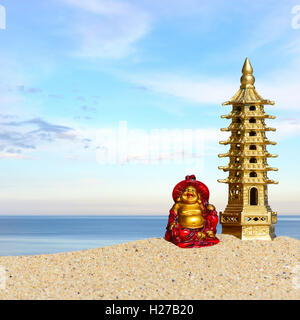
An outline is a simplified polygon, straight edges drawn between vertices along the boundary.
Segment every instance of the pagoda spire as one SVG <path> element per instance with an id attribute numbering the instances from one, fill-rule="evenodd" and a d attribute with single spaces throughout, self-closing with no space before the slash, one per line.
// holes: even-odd
<path id="1" fill-rule="evenodd" d="M 242 89 L 247 88 L 254 88 L 255 77 L 253 75 L 253 69 L 251 65 L 250 61 L 247 56 L 247 58 L 245 60 L 242 70 L 241 84 L 240 88 Z"/>
<path id="2" fill-rule="evenodd" d="M 229 151 L 223 154 L 219 154 L 219 158 L 229 157 L 229 164 L 224 166 L 219 166 L 219 169 L 230 174 L 227 178 L 217 180 L 220 182 L 228 184 L 228 203 L 224 213 L 220 212 L 220 222 L 222 225 L 222 233 L 234 235 L 241 239 L 256 239 L 269 240 L 275 237 L 274 233 L 277 214 L 272 211 L 268 203 L 268 185 L 279 183 L 267 177 L 268 172 L 279 170 L 268 165 L 267 159 L 278 157 L 274 154 L 270 154 L 267 150 L 267 145 L 276 145 L 276 142 L 270 141 L 266 136 L 266 132 L 276 130 L 275 128 L 269 127 L 265 124 L 265 119 L 275 119 L 264 112 L 264 105 L 274 105 L 274 102 L 263 98 L 259 95 L 254 86 L 255 80 L 250 60 L 246 57 L 242 70 L 242 75 L 240 79 L 241 84 L 239 90 L 231 99 L 222 105 L 232 105 L 232 111 L 227 115 L 220 117 L 222 118 L 231 119 L 231 124 L 227 127 L 220 130 L 231 132 L 231 136 L 226 141 L 220 141 L 220 144 L 230 146 Z"/>
<path id="3" fill-rule="evenodd" d="M 267 100 L 260 96 L 256 90 L 254 86 L 255 78 L 253 75 L 253 69 L 251 65 L 250 60 L 246 58 L 242 69 L 241 84 L 239 91 L 232 97 L 230 101 L 224 102 L 223 105 L 231 105 L 243 103 L 260 104 L 270 105 L 274 105 L 274 101 Z"/>

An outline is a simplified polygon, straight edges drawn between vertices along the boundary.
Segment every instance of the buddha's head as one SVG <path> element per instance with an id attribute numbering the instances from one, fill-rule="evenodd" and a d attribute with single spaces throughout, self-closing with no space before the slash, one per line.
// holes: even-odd
<path id="1" fill-rule="evenodd" d="M 201 200 L 200 194 L 197 192 L 196 188 L 192 186 L 189 186 L 185 188 L 181 195 L 179 199 L 179 201 L 184 202 L 182 203 L 192 204 L 196 203 L 196 202 Z"/>

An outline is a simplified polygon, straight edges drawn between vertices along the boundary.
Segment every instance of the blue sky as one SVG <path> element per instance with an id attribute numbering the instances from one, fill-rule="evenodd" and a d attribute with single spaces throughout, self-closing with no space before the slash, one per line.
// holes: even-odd
<path id="1" fill-rule="evenodd" d="M 279 143 L 269 147 L 270 152 L 279 154 L 278 158 L 269 161 L 269 165 L 280 168 L 278 172 L 270 173 L 270 178 L 280 181 L 278 185 L 269 185 L 269 196 L 271 207 L 280 214 L 300 213 L 299 189 L 300 85 L 300 1 L 264 1 L 136 0 L 125 1 L 91 0 L 57 0 L 32 1 L 0 0 L 0 5 L 6 10 L 6 29 L 0 29 L 0 182 L 0 214 L 167 214 L 172 204 L 171 192 L 175 184 L 183 179 L 186 174 L 194 174 L 210 188 L 212 201 L 221 212 L 227 203 L 227 185 L 216 182 L 227 175 L 218 169 L 229 160 L 216 157 L 228 149 L 217 142 L 227 138 L 219 129 L 228 125 L 229 121 L 219 117 L 229 112 L 230 107 L 221 106 L 222 102 L 229 100 L 239 88 L 242 64 L 247 56 L 251 61 L 256 79 L 256 88 L 263 97 L 275 101 L 275 106 L 266 106 L 266 111 L 278 119 L 268 121 L 268 125 L 277 128 L 277 132 L 268 134 L 269 138 Z M 181 146 L 192 142 L 197 150 L 182 159 Z M 127 127 L 128 140 L 119 134 L 122 125 Z M 169 147 L 174 131 L 179 135 L 173 147 Z M 112 157 L 103 159 L 105 152 L 109 152 Z M 153 153 L 150 162 L 148 152 Z M 109 138 L 104 140 L 105 131 Z"/>

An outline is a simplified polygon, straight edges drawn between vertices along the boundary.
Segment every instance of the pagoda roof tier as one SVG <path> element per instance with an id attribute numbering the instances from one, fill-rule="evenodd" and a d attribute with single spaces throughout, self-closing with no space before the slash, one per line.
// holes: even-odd
<path id="1" fill-rule="evenodd" d="M 278 184 L 278 181 L 273 181 L 275 180 L 268 179 L 267 182 L 269 184 Z"/>
<path id="2" fill-rule="evenodd" d="M 223 103 L 223 105 L 233 105 L 248 104 L 252 104 L 256 105 L 261 104 L 274 105 L 274 102 L 266 99 L 260 96 L 256 90 L 254 85 L 255 79 L 253 75 L 253 71 L 252 67 L 248 58 L 246 58 L 242 70 L 241 84 L 240 88 L 236 94 L 228 101 Z"/>
<path id="3" fill-rule="evenodd" d="M 232 122 L 227 128 L 231 129 L 232 128 L 238 130 L 258 130 L 265 131 L 266 128 L 270 128 L 267 125 L 261 122 L 252 123 L 248 122 L 236 123 L 238 122 Z M 221 130 L 222 132 L 222 129 Z"/>
<path id="4" fill-rule="evenodd" d="M 271 101 L 263 98 L 259 95 L 254 86 L 252 87 L 254 88 L 240 88 L 236 94 L 230 100 L 223 103 L 221 104 L 224 105 L 237 105 L 244 104 L 261 105 L 259 104 L 268 105 L 273 105 L 276 103 L 273 101 Z"/>
<path id="5" fill-rule="evenodd" d="M 253 184 L 278 184 L 278 182 L 267 178 L 248 177 L 229 177 L 225 179 L 218 179 L 217 181 L 222 183 L 235 184 L 246 184 L 244 183 Z"/>
<path id="6" fill-rule="evenodd" d="M 231 124 L 225 128 L 221 128 L 220 131 L 242 131 L 240 130 L 246 131 L 250 131 L 254 130 L 259 131 L 276 131 L 276 128 L 268 127 L 264 125 L 262 126 L 258 126 L 255 128 L 254 128 L 248 124 L 243 125 L 235 123 L 233 123 Z"/>
<path id="7" fill-rule="evenodd" d="M 227 119 L 236 118 L 246 119 L 254 117 L 254 118 L 259 119 L 257 118 L 272 119 L 276 119 L 276 116 L 265 114 L 267 113 L 261 112 L 252 112 L 251 110 L 251 113 L 240 112 L 238 113 L 232 113 L 232 112 L 226 115 L 222 115 L 221 117 L 222 119 L 225 118 Z"/>
<path id="8" fill-rule="evenodd" d="M 222 154 L 220 154 L 217 156 L 221 158 L 224 157 L 238 157 L 245 158 L 258 157 L 275 158 L 279 156 L 276 154 L 270 154 L 269 152 L 253 150 L 241 151 L 237 152 L 231 150 L 226 153 Z"/>
<path id="9" fill-rule="evenodd" d="M 271 141 L 262 137 L 259 137 L 255 136 L 253 137 L 245 137 L 241 138 L 235 137 L 231 137 L 227 140 L 225 141 L 221 141 L 218 143 L 224 145 L 233 144 L 255 144 L 272 145 L 276 145 L 277 143 L 278 142 Z"/>
<path id="10" fill-rule="evenodd" d="M 223 172 L 232 171 L 242 171 L 240 170 L 247 171 L 266 171 L 264 172 L 271 171 L 278 171 L 278 168 L 267 166 L 260 164 L 254 164 L 250 163 L 248 164 L 242 164 L 238 165 L 234 164 L 230 164 L 226 166 L 220 166 L 218 167 L 219 169 L 225 171 Z"/>
<path id="11" fill-rule="evenodd" d="M 239 135 L 241 136 L 236 135 L 232 135 L 228 140 L 224 141 L 220 141 L 219 143 L 223 145 L 233 144 L 250 145 L 248 144 L 254 145 L 252 144 L 261 145 L 275 145 L 278 143 L 268 140 L 267 138 L 260 136 L 245 136 Z"/>

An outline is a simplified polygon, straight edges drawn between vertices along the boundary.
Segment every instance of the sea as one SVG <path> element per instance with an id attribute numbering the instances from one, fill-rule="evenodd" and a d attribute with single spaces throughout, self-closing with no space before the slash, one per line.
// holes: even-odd
<path id="1" fill-rule="evenodd" d="M 168 220 L 168 216 L 83 216 L 76 215 L 60 216 L 47 215 L 39 216 L 34 215 L 22 216 L 4 216 L 3 214 L 0 218 L 0 256 L 9 256 L 26 255 L 45 254 L 74 251 L 92 248 L 103 247 L 116 244 L 149 238 L 160 238 L 164 236 L 166 226 Z M 300 215 L 283 215 L 278 217 L 278 221 L 275 227 L 275 232 L 277 236 L 288 236 L 300 240 Z M 218 224 L 217 233 L 221 233 L 221 225 Z"/>

